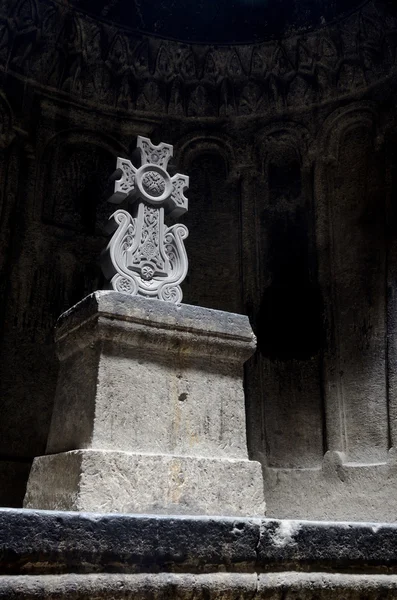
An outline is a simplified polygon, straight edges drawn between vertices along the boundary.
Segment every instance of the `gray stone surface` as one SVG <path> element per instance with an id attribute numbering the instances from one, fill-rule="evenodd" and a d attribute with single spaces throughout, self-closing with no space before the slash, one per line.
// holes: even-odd
<path id="1" fill-rule="evenodd" d="M 15 577 L 0 577 L 0 598 L 17 598 L 21 599 L 30 598 L 57 598 L 84 599 L 89 600 L 94 598 L 111 600 L 117 598 L 140 599 L 167 599 L 171 597 L 180 600 L 199 598 L 224 598 L 237 599 L 246 597 L 253 598 L 257 587 L 257 578 L 255 574 L 242 574 L 218 573 L 211 575 L 177 574 L 123 575 L 75 575 Z"/>
<path id="2" fill-rule="evenodd" d="M 262 516 L 266 513 L 260 463 L 247 460 L 233 460 L 214 458 L 201 458 L 193 456 L 151 455 L 95 450 L 83 450 L 38 457 L 34 461 L 24 502 L 26 508 L 58 509 L 63 510 L 138 513 L 208 515 Z"/>
<path id="3" fill-rule="evenodd" d="M 396 174 L 397 16 L 393 2 L 370 1 L 349 12 L 356 0 L 340 2 L 280 0 L 275 11 L 272 2 L 238 2 L 243 16 L 233 34 L 252 28 L 252 9 L 262 16 L 254 25 L 264 36 L 253 43 L 213 45 L 207 37 L 222 29 L 226 42 L 234 39 L 222 20 L 194 44 L 164 0 L 162 16 L 150 11 L 151 0 L 131 8 L 131 29 L 126 29 L 122 1 L 76 0 L 66 12 L 51 0 L 1 0 L 0 5 L 0 287 L 2 300 L 0 310 L 0 455 L 4 461 L 25 460 L 44 454 L 50 425 L 58 368 L 52 331 L 58 315 L 104 284 L 97 258 L 107 242 L 104 230 L 109 214 L 107 184 L 118 156 L 130 156 L 131 142 L 138 133 L 157 142 L 165 139 L 174 145 L 177 161 L 173 169 L 190 174 L 189 212 L 182 218 L 190 233 L 186 241 L 190 267 L 183 289 L 185 302 L 249 315 L 259 341 L 259 349 L 246 375 L 248 434 L 251 457 L 261 461 L 266 472 L 270 514 L 274 516 L 394 519 L 396 481 L 386 466 L 389 446 L 397 446 L 397 313 Z M 26 470 L 10 469 L 6 502 L 18 504 L 27 479 Z M 344 453 L 343 482 L 322 471 L 323 457 L 328 450 Z M 144 23 L 156 23 L 158 37 L 135 32 Z M 165 18 L 173 27 L 172 39 L 161 39 Z M 334 8 L 342 4 L 347 13 L 339 20 Z M 234 13 L 221 0 L 229 25 Z M 208 17 L 203 10 L 194 26 Z M 189 9 L 199 11 L 201 3 L 190 4 Z"/>
<path id="4" fill-rule="evenodd" d="M 388 453 L 387 463 L 369 464 L 348 463 L 342 453 L 330 452 L 326 453 L 322 466 L 315 469 L 292 470 L 288 469 L 264 469 L 268 515 L 277 515 L 281 518 L 360 520 L 364 515 L 375 522 L 379 517 L 379 502 L 382 501 L 382 515 L 386 521 L 397 522 L 397 502 L 390 490 L 397 486 L 397 463 L 394 449 Z M 280 498 L 284 499 L 280 505 Z"/>
<path id="5" fill-rule="evenodd" d="M 239 571 L 250 570 L 255 563 L 260 532 L 260 520 L 244 518 L 151 516 L 143 515 L 102 514 L 16 509 L 0 509 L 0 547 L 2 551 L 0 564 L 1 574 L 63 573 L 118 572 L 124 573 L 174 571 L 201 572 L 222 570 Z"/>
<path id="6" fill-rule="evenodd" d="M 169 571 L 199 573 L 222 571 L 237 572 L 270 572 L 299 570 L 325 572 L 353 572 L 386 574 L 397 573 L 397 525 L 385 523 L 324 522 L 246 518 L 170 516 L 103 514 L 18 509 L 0 509 L 0 545 L 2 549 L 1 574 L 30 574 L 112 572 L 128 573 Z"/>
<path id="7" fill-rule="evenodd" d="M 172 517 L 55 512 L 2 509 L 0 513 L 0 597 L 24 599 L 114 599 L 165 600 L 171 598 L 186 600 L 215 598 L 221 600 L 298 599 L 393 599 L 397 592 L 397 526 L 383 523 L 315 522 L 249 519 L 245 518 Z"/>
<path id="8" fill-rule="evenodd" d="M 0 578 L 0 598 L 33 599 L 47 599 L 93 600 L 91 598 L 109 600 L 117 599 L 144 600 L 150 598 L 154 600 L 167 600 L 171 597 L 180 600 L 192 600 L 197 598 L 226 600 L 253 600 L 265 598 L 269 600 L 296 600 L 303 597 L 307 600 L 330 599 L 337 600 L 342 597 L 351 600 L 371 599 L 392 600 L 397 596 L 397 575 L 371 575 L 286 572 L 262 575 L 252 574 L 220 573 L 209 575 L 180 574 L 120 575 L 111 574 L 30 576 L 28 577 L 8 576 Z"/>
<path id="9" fill-rule="evenodd" d="M 224 458 L 247 458 L 243 383 L 243 362 L 254 352 L 255 340 L 247 317 L 185 305 L 175 306 L 156 300 L 150 300 L 110 291 L 93 293 L 60 318 L 57 339 L 61 365 L 54 410 L 46 453 L 88 448 Z"/>
<path id="10" fill-rule="evenodd" d="M 248 461 L 243 383 L 243 362 L 254 352 L 255 340 L 247 317 L 196 307 L 172 304 L 109 291 L 93 293 L 61 317 L 56 335 L 61 366 L 46 456 L 35 459 L 29 480 L 24 506 L 38 508 L 72 510 L 201 514 L 265 515 L 265 507 L 261 467 L 258 462 Z"/>
<path id="11" fill-rule="evenodd" d="M 242 384 L 242 363 L 253 352 L 255 341 L 246 317 L 186 306 L 170 306 L 159 301 L 136 298 L 118 292 L 96 292 L 60 318 L 57 336 L 61 368 L 51 428 L 47 448 L 48 453 L 91 447 L 114 450 L 211 456 L 215 453 L 230 458 L 246 458 L 244 399 Z"/>

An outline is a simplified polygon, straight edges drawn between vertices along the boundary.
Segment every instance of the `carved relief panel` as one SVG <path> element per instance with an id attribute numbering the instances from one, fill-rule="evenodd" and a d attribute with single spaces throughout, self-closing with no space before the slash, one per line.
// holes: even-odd
<path id="1" fill-rule="evenodd" d="M 114 156 L 108 149 L 94 143 L 71 137 L 72 139 L 63 144 L 54 144 L 47 156 L 44 166 L 45 170 L 46 191 L 44 198 L 43 216 L 45 220 L 54 224 L 88 234 L 103 234 L 103 229 L 107 221 L 109 210 L 106 200 L 109 173 L 114 169 Z"/>
<path id="2" fill-rule="evenodd" d="M 250 250 L 258 254 L 249 261 L 256 271 L 245 260 L 246 280 L 255 282 L 255 291 L 251 299 L 253 305 L 249 307 L 258 341 L 258 353 L 247 369 L 247 394 L 250 407 L 251 451 L 269 467 L 290 468 L 312 468 L 321 464 L 323 453 L 323 415 L 321 377 L 321 363 L 323 344 L 322 301 L 317 280 L 312 195 L 308 167 L 304 162 L 307 150 L 307 131 L 292 124 L 281 128 L 274 127 L 265 132 L 259 144 L 257 160 L 262 163 L 261 172 L 256 175 L 256 184 L 252 190 L 254 194 L 255 234 L 256 243 Z M 262 428 L 261 437 L 256 430 L 258 419 Z M 243 198 L 243 202 L 250 202 L 250 198 Z M 247 233 L 251 225 L 246 224 Z"/>
<path id="3" fill-rule="evenodd" d="M 182 161 L 183 167 L 190 174 L 189 213 L 182 219 L 189 229 L 189 236 L 185 242 L 189 258 L 189 272 L 184 285 L 184 302 L 235 312 L 241 312 L 240 242 L 238 193 L 235 186 L 230 183 L 229 178 L 231 157 L 221 142 L 211 142 L 210 135 L 207 140 L 193 141 L 184 148 Z"/>
<path id="4" fill-rule="evenodd" d="M 337 112 L 328 119 L 324 130 L 322 155 L 324 159 L 318 169 L 317 183 L 320 268 L 328 325 L 328 347 L 325 359 L 325 401 L 327 412 L 327 437 L 329 449 L 343 452 L 347 462 L 376 463 L 386 459 L 388 447 L 388 428 L 386 348 L 386 251 L 385 218 L 384 159 L 382 148 L 377 148 L 376 116 L 371 107 L 357 105 Z"/>

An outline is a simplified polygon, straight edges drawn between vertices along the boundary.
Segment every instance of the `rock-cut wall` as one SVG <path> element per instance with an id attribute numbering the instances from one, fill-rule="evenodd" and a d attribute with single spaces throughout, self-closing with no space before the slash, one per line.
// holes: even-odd
<path id="1" fill-rule="evenodd" d="M 186 242 L 191 269 L 183 289 L 185 302 L 249 315 L 258 338 L 258 351 L 245 370 L 249 453 L 263 464 L 268 514 L 278 517 L 395 519 L 396 507 L 394 503 L 396 426 L 396 262 L 395 173 L 397 124 L 395 110 L 397 18 L 391 3 L 366 2 L 352 13 L 312 31 L 295 31 L 280 39 L 240 45 L 189 44 L 146 35 L 70 7 L 67 3 L 47 0 L 0 0 L 0 285 L 1 289 L 0 402 L 0 484 L 3 505 L 20 506 L 32 458 L 45 452 L 58 368 L 53 342 L 53 326 L 58 315 L 104 283 L 96 260 L 107 241 L 104 226 L 112 211 L 107 201 L 107 177 L 114 169 L 116 155 L 129 156 L 138 134 L 175 145 L 176 169 L 190 175 L 189 211 L 183 220 L 191 232 Z"/>

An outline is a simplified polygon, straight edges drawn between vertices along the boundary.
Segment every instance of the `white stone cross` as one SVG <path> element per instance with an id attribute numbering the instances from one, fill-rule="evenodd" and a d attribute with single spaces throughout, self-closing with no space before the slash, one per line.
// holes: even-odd
<path id="1" fill-rule="evenodd" d="M 179 174 L 170 177 L 167 171 L 168 162 L 173 155 L 173 145 L 162 143 L 155 147 L 148 138 L 138 136 L 137 144 L 141 157 L 141 165 L 138 169 L 128 159 L 118 158 L 114 193 L 108 201 L 118 204 L 127 200 L 132 204 L 131 212 L 119 209 L 110 217 L 110 230 L 114 233 L 102 257 L 102 269 L 109 282 L 109 287 L 120 292 L 177 303 L 182 302 L 182 292 L 180 285 L 186 276 L 188 267 L 188 261 L 183 241 L 188 235 L 187 227 L 179 223 L 168 228 L 164 222 L 164 214 L 179 216 L 188 210 L 188 199 L 183 195 L 189 184 L 189 176 Z"/>

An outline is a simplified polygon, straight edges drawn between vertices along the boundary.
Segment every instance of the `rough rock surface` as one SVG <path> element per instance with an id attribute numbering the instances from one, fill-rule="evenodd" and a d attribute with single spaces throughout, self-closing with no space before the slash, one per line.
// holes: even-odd
<path id="1" fill-rule="evenodd" d="M 255 351 L 255 337 L 246 316 L 128 295 L 113 291 L 93 293 L 60 317 L 56 337 L 61 366 L 46 456 L 35 458 L 30 476 L 24 506 L 31 508 L 117 512 L 248 515 L 265 516 L 265 507 L 261 468 L 259 462 L 248 460 L 243 382 L 243 364 Z"/>
<path id="2" fill-rule="evenodd" d="M 97 450 L 80 450 L 39 457 L 34 460 L 23 505 L 28 508 L 107 512 L 169 514 L 252 516 L 264 516 L 266 511 L 260 464 L 256 461 L 176 455 L 146 454 Z"/>
<path id="3" fill-rule="evenodd" d="M 292 25 L 252 44 L 182 42 L 149 35 L 150 23 L 180 29 L 167 1 L 161 4 L 167 15 L 151 14 L 147 0 L 139 22 L 139 2 L 128 2 L 128 14 L 138 18 L 129 30 L 121 8 L 125 0 L 54 2 L 50 0 L 0 0 L 0 290 L 1 294 L 0 395 L 0 471 L 11 483 L 0 487 L 1 502 L 21 506 L 31 460 L 46 451 L 58 370 L 52 331 L 58 315 L 104 284 L 97 260 L 107 241 L 104 227 L 112 210 L 106 200 L 109 174 L 113 173 L 117 155 L 127 157 L 138 134 L 175 145 L 176 170 L 190 174 L 189 211 L 184 220 L 190 232 L 186 245 L 191 267 L 183 288 L 186 303 L 249 315 L 258 340 L 258 351 L 245 371 L 249 454 L 263 464 L 269 515 L 308 518 L 392 519 L 396 513 L 394 465 L 389 449 L 396 447 L 397 399 L 396 214 L 396 48 L 397 14 L 393 2 L 368 1 L 355 6 L 353 2 L 287 2 L 278 2 L 276 11 L 269 2 L 264 13 L 257 2 L 238 2 L 246 17 L 260 11 L 256 26 L 267 36 L 275 24 L 267 19 L 267 34 L 260 25 L 270 13 Z M 329 474 L 327 452 L 338 453 L 341 465 Z M 231 42 L 226 24 L 220 20 L 218 30 Z M 200 3 L 190 3 L 191 11 L 200 11 Z M 210 3 L 213 11 L 226 2 Z M 206 16 L 202 10 L 194 28 Z"/>
<path id="4" fill-rule="evenodd" d="M 341 597 L 353 600 L 394 598 L 397 591 L 397 575 L 396 526 L 387 524 L 290 521 L 204 517 L 163 517 L 127 515 L 107 515 L 19 510 L 0 510 L 0 546 L 2 550 L 0 569 L 0 598 L 69 599 L 175 598 L 253 599 L 268 598 L 276 600 L 297 598 L 335 600 Z"/>

